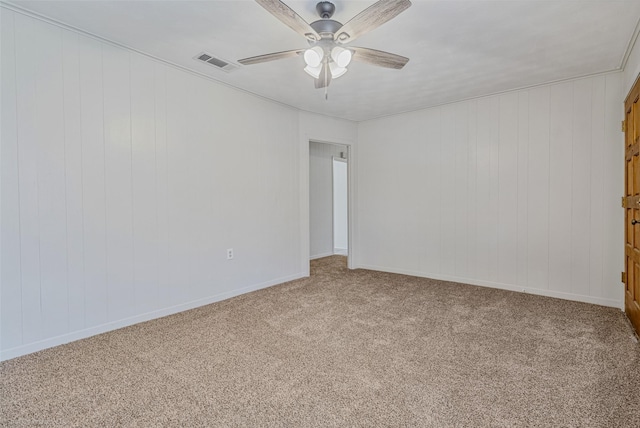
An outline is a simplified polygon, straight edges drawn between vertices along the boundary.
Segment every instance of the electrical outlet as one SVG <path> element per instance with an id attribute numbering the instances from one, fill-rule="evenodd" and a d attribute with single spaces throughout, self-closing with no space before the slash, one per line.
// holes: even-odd
<path id="1" fill-rule="evenodd" d="M 234 258 L 234 256 L 233 249 L 227 249 L 227 260 L 230 260 Z"/>

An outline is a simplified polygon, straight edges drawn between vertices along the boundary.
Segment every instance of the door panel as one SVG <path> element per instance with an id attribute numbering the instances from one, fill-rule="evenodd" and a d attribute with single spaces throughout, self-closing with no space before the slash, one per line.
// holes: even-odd
<path id="1" fill-rule="evenodd" d="M 625 196 L 623 200 L 623 205 L 625 209 L 625 245 L 626 271 L 625 294 L 625 311 L 636 331 L 640 335 L 640 107 L 638 101 L 640 97 L 640 80 L 634 86 L 625 101 L 625 120 L 624 124 L 625 136 Z"/>

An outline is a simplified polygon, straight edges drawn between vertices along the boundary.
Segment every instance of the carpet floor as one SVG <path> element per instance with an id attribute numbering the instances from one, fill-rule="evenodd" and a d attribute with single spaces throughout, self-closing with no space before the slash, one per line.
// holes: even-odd
<path id="1" fill-rule="evenodd" d="M 640 427 L 640 346 L 621 310 L 532 295 L 365 270 L 348 271 L 345 258 L 336 256 L 312 261 L 312 276 L 157 320 L 147 322 L 0 363 L 0 425 L 11 427 L 58 426 L 70 427 L 123 426 L 281 426 L 285 427 L 374 426 L 460 427 L 465 426 Z"/>

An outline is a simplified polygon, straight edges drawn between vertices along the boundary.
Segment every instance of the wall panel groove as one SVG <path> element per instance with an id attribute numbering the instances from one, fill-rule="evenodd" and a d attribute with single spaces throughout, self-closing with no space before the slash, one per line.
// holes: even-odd
<path id="1" fill-rule="evenodd" d="M 10 210 L 3 210 L 0 223 L 1 255 L 0 292 L 2 296 L 0 307 L 0 347 L 9 348 L 21 345 L 23 341 L 23 331 L 22 312 L 23 308 L 22 291 L 22 266 L 20 190 L 19 183 L 19 154 L 18 139 L 16 79 L 17 75 L 14 16 L 2 13 L 0 24 L 4 31 L 0 46 L 3 56 L 0 65 L 2 74 L 0 93 L 2 106 L 0 110 L 2 126 L 0 128 L 0 206 L 14 208 Z"/>
<path id="2" fill-rule="evenodd" d="M 38 108 L 38 85 L 41 81 L 38 71 L 39 67 L 35 58 L 29 53 L 39 49 L 36 38 L 30 36 L 35 33 L 42 38 L 42 30 L 31 21 L 21 16 L 15 16 L 16 92 L 17 103 L 16 107 L 18 148 L 18 180 L 20 200 L 19 207 L 21 231 L 20 235 L 21 267 L 22 317 L 23 342 L 30 342 L 42 339 L 42 321 L 40 263 L 40 229 L 38 191 L 38 121 L 40 112 Z"/>

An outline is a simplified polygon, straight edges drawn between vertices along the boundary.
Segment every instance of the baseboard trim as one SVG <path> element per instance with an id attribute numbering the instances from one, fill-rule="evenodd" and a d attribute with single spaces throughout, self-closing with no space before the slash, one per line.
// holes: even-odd
<path id="1" fill-rule="evenodd" d="M 356 268 L 413 276 L 445 281 L 461 283 L 479 286 L 538 295 L 593 304 L 610 307 L 623 308 L 623 303 L 615 299 L 610 299 L 556 291 L 529 287 L 524 287 L 511 284 L 480 280 L 462 277 L 427 273 L 403 269 L 398 269 L 372 265 L 360 264 Z"/>
<path id="2" fill-rule="evenodd" d="M 332 252 L 327 252 L 321 254 L 310 256 L 310 260 L 313 260 L 321 258 L 328 257 L 334 255 L 334 253 Z"/>
<path id="3" fill-rule="evenodd" d="M 333 253 L 334 255 L 338 255 L 347 256 L 348 254 L 348 249 L 344 248 L 334 248 L 334 252 Z"/>
<path id="4" fill-rule="evenodd" d="M 100 325 L 50 338 L 24 345 L 0 351 L 0 362 L 39 351 L 111 331 L 125 327 L 163 317 L 228 299 L 234 297 L 254 291 L 291 281 L 305 277 L 305 275 L 300 273 L 283 277 L 257 284 L 203 298 L 123 319 L 106 323 Z"/>

